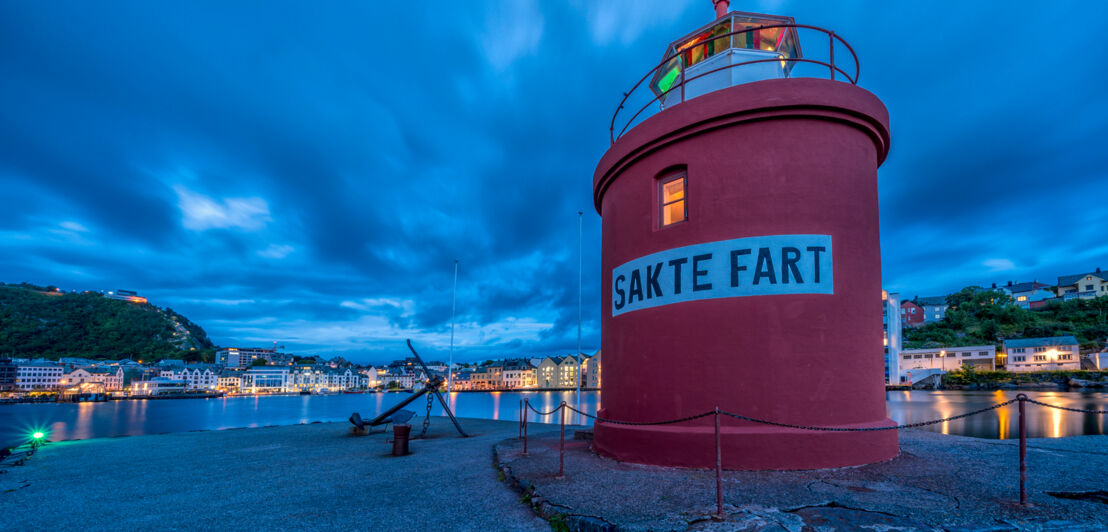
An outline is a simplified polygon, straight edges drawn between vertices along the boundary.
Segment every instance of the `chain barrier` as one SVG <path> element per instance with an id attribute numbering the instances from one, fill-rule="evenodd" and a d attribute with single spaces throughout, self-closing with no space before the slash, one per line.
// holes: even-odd
<path id="1" fill-rule="evenodd" d="M 722 461 L 720 437 L 720 415 L 755 423 L 802 430 L 833 432 L 866 432 L 894 430 L 923 427 L 970 417 L 1018 403 L 1019 409 L 1019 501 L 1021 505 L 1027 505 L 1026 476 L 1026 425 L 1024 419 L 1026 402 L 1050 408 L 1080 413 L 1099 414 L 1108 414 L 1108 410 L 1096 410 L 1065 407 L 1033 400 L 1021 393 L 1016 398 L 976 410 L 944 418 L 920 422 L 882 427 L 865 427 L 861 428 L 810 426 L 785 423 L 766 420 L 720 410 L 718 406 L 713 410 L 699 414 L 671 420 L 655 422 L 637 422 L 610 420 L 577 409 L 564 402 L 549 412 L 543 412 L 537 409 L 524 398 L 521 410 L 521 436 L 523 440 L 523 456 L 527 455 L 527 408 L 541 416 L 549 416 L 561 411 L 561 426 L 558 479 L 564 476 L 565 444 L 565 409 L 569 410 L 599 422 L 621 425 L 642 426 L 675 424 L 714 415 L 715 425 L 715 450 L 717 514 L 722 516 L 723 508 L 722 485 Z"/>
<path id="2" fill-rule="evenodd" d="M 859 428 L 812 426 L 784 423 L 761 419 L 720 410 L 719 414 L 754 423 L 804 430 L 832 432 L 868 432 L 916 428 L 958 420 L 1001 408 L 1016 403 L 1021 399 L 1017 398 L 980 409 L 944 418 L 912 423 L 881 427 L 865 427 Z M 670 420 L 651 422 L 637 422 L 608 419 L 582 411 L 567 404 L 561 405 L 548 412 L 542 412 L 527 402 L 526 407 L 540 416 L 549 416 L 557 413 L 564 408 L 591 419 L 601 422 L 619 425 L 642 426 L 676 424 L 714 415 L 715 411 L 707 411 L 703 413 Z M 1108 414 L 1108 410 L 1094 410 L 1065 407 L 1037 401 L 1026 397 L 1025 402 L 1056 409 L 1080 413 L 1099 414 Z"/>
<path id="3" fill-rule="evenodd" d="M 1108 414 L 1108 410 L 1094 410 L 1065 407 L 1042 402 L 1028 398 L 1024 401 L 1031 403 L 1055 409 L 1080 413 L 1099 414 Z"/>

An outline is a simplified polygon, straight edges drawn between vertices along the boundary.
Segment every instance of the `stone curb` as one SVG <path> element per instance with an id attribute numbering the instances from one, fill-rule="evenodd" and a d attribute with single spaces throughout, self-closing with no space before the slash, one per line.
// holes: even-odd
<path id="1" fill-rule="evenodd" d="M 493 446 L 493 464 L 503 477 L 502 481 L 521 495 L 521 502 L 528 504 L 537 515 L 551 523 L 553 528 L 558 529 L 556 523 L 561 523 L 567 529 L 573 532 L 617 532 L 621 528 L 596 516 L 578 515 L 567 512 L 568 509 L 550 502 L 537 493 L 534 485 L 513 475 L 510 466 L 500 462 L 498 444 Z M 508 438 L 501 443 L 513 440 L 519 438 Z"/>

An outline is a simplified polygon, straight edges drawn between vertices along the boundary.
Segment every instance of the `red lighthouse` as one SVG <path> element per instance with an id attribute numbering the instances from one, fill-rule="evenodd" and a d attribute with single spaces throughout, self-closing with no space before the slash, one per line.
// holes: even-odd
<path id="1" fill-rule="evenodd" d="M 716 1 L 717 20 L 669 44 L 661 61 L 625 98 L 613 119 L 612 144 L 594 172 L 594 200 L 603 224 L 602 348 L 605 367 L 602 418 L 641 422 L 667 420 L 719 409 L 784 424 L 844 428 L 873 428 L 893 425 L 886 415 L 883 376 L 877 170 L 889 150 L 888 113 L 879 98 L 857 86 L 858 64 L 852 48 L 833 32 L 796 23 L 790 18 L 728 11 L 726 1 Z M 850 466 L 893 458 L 898 452 L 896 431 L 810 431 L 722 418 L 722 463 L 729 469 L 802 469 Z M 625 425 L 597 422 L 594 444 L 599 453 L 629 462 L 701 468 L 715 464 L 714 422 L 710 417 L 672 425 Z M 801 35 L 809 55 L 801 54 Z M 645 105 L 631 104 L 641 94 Z"/>

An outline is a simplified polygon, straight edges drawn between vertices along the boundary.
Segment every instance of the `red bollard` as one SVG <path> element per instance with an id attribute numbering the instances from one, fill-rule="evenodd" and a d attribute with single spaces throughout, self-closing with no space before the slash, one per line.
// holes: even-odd
<path id="1" fill-rule="evenodd" d="M 1027 396 L 1021 393 L 1016 396 L 1019 401 L 1019 414 L 1018 418 L 1019 428 L 1019 460 L 1020 482 L 1019 486 L 1020 490 L 1020 505 L 1027 505 L 1027 498 L 1025 485 L 1026 481 L 1026 435 L 1025 412 L 1025 403 Z"/>
<path id="2" fill-rule="evenodd" d="M 394 429 L 392 456 L 404 456 L 409 454 L 409 442 L 411 427 L 411 425 L 405 424 L 393 424 L 393 431 Z"/>
<path id="3" fill-rule="evenodd" d="M 560 444 L 559 469 L 558 478 L 564 478 L 564 463 L 565 441 L 565 417 L 566 403 L 563 401 L 559 407 L 561 420 L 560 423 L 561 427 Z"/>
<path id="4" fill-rule="evenodd" d="M 524 402 L 523 431 L 523 450 L 522 455 L 527 456 L 527 427 L 529 415 L 529 399 L 525 397 Z"/>
<path id="5" fill-rule="evenodd" d="M 722 486 L 722 473 L 720 421 L 720 411 L 717 405 L 715 412 L 715 439 L 716 461 L 716 487 L 717 509 L 717 516 L 723 517 Z"/>

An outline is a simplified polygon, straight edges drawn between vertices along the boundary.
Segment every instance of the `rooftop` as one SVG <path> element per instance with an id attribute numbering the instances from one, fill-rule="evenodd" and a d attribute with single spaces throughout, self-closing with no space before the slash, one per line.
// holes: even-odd
<path id="1" fill-rule="evenodd" d="M 1045 347 L 1048 346 L 1059 346 L 1080 345 L 1075 336 L 1058 336 L 1056 337 L 1015 339 L 1005 340 L 1004 344 L 1006 348 Z"/>

